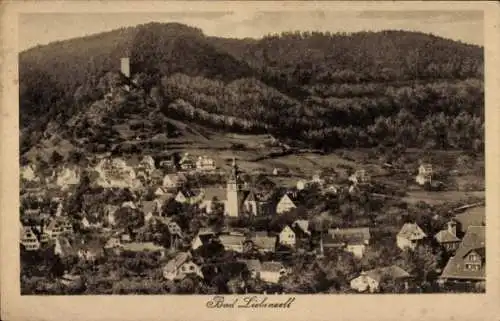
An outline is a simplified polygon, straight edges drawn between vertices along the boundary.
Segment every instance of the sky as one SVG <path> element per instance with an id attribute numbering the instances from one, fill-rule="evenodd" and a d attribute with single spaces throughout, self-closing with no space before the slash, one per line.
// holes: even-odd
<path id="1" fill-rule="evenodd" d="M 161 12 L 107 13 L 22 13 L 19 17 L 19 28 L 18 49 L 21 51 L 40 44 L 45 44 L 58 40 L 68 39 L 150 22 L 178 22 L 202 29 L 205 35 L 235 38 L 260 38 L 268 34 L 285 31 L 319 31 L 342 32 L 375 31 L 391 29 L 417 31 L 427 33 L 472 44 L 483 45 L 483 11 L 477 11 L 339 11 L 318 9 L 302 10 L 272 10 L 266 11 L 257 9 L 247 10 L 234 8 L 230 10 L 198 10 Z"/>

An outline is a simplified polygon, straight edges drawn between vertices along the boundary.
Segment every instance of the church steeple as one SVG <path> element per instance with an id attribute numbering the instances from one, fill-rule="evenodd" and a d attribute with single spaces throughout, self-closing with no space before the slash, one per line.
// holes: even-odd
<path id="1" fill-rule="evenodd" d="M 233 157 L 232 163 L 231 170 L 229 178 L 229 181 L 233 181 L 237 183 L 238 179 L 238 166 L 237 166 L 235 158 Z"/>
<path id="2" fill-rule="evenodd" d="M 239 217 L 239 205 L 240 207 L 239 190 L 238 167 L 237 167 L 235 158 L 233 158 L 230 174 L 227 183 L 227 187 L 226 191 L 227 195 L 226 210 L 226 215 L 233 217 Z"/>

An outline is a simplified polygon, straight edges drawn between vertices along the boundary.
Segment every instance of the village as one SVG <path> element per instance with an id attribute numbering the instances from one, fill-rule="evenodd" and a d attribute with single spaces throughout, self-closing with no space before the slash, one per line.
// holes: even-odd
<path id="1" fill-rule="evenodd" d="M 401 201 L 396 191 L 380 192 L 381 184 L 361 167 L 343 178 L 324 170 L 297 180 L 295 186 L 280 187 L 279 178 L 288 174 L 277 167 L 268 173 L 253 174 L 242 171 L 235 156 L 226 164 L 218 164 L 208 156 L 185 153 L 179 157 L 154 158 L 150 156 L 127 158 L 105 155 L 89 157 L 87 167 L 66 164 L 52 171 L 52 175 L 41 175 L 37 166 L 31 164 L 21 167 L 21 220 L 20 233 L 22 272 L 22 283 L 32 284 L 29 293 L 119 293 L 379 293 L 410 293 L 485 290 L 485 201 L 463 205 L 443 214 L 433 213 L 434 209 L 417 206 L 415 210 L 428 213 L 415 218 L 405 214 L 411 206 Z M 432 193 L 435 174 L 432 163 L 421 163 L 407 178 L 408 183 Z M 387 202 L 397 203 L 386 222 L 380 222 L 370 211 L 383 213 Z"/>

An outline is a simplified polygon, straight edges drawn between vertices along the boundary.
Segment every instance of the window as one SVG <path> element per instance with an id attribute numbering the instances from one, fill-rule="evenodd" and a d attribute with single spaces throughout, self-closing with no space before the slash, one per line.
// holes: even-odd
<path id="1" fill-rule="evenodd" d="M 472 261 L 474 262 L 479 261 L 479 256 L 475 253 L 471 253 L 468 258 L 470 260 L 468 261 Z"/>
<path id="2" fill-rule="evenodd" d="M 480 268 L 480 264 L 474 263 L 475 264 L 470 263 L 466 263 L 468 264 L 465 264 L 465 269 L 471 271 L 478 271 Z"/>

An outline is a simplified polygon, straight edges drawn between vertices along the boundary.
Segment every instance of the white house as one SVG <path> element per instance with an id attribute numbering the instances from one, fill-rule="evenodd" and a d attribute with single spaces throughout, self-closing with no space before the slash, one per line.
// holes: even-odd
<path id="1" fill-rule="evenodd" d="M 349 177 L 349 179 L 352 183 L 357 184 L 366 184 L 370 182 L 370 177 L 367 172 L 366 170 L 357 170 L 356 172 Z"/>
<path id="2" fill-rule="evenodd" d="M 397 245 L 400 249 L 404 250 L 406 249 L 410 249 L 414 250 L 416 248 L 420 241 L 427 237 L 427 236 L 419 226 L 415 223 L 407 223 L 403 225 L 400 231 L 397 235 L 396 240 L 397 238 Z"/>
<path id="3" fill-rule="evenodd" d="M 167 189 L 172 189 L 180 187 L 180 186 L 187 181 L 186 177 L 181 173 L 175 174 L 171 173 L 166 175 L 165 176 L 163 180 L 162 186 Z"/>
<path id="4" fill-rule="evenodd" d="M 212 171 L 216 169 L 215 162 L 214 160 L 206 156 L 199 156 L 196 162 L 196 169 L 202 171 Z"/>
<path id="5" fill-rule="evenodd" d="M 187 275 L 196 275 L 203 278 L 203 275 L 200 267 L 191 261 L 192 257 L 190 253 L 186 252 L 179 252 L 173 259 L 169 261 L 163 269 L 163 277 L 168 280 L 180 280 L 184 279 Z"/>
<path id="6" fill-rule="evenodd" d="M 64 166 L 58 174 L 56 174 L 56 185 L 63 189 L 65 189 L 72 185 L 76 185 L 79 184 L 80 180 L 80 171 L 77 167 L 73 168 L 68 166 Z"/>
<path id="7" fill-rule="evenodd" d="M 20 233 L 20 242 L 24 247 L 27 251 L 34 251 L 40 249 L 41 244 L 40 243 L 35 233 L 34 232 L 31 227 L 27 226 L 22 226 L 21 224 Z"/>
<path id="8" fill-rule="evenodd" d="M 96 184 L 102 187 L 107 188 L 130 188 L 135 189 L 139 187 L 140 183 L 136 180 L 136 176 L 135 169 L 127 164 L 123 159 L 119 158 L 104 158 L 96 165 L 94 169 L 97 174 Z"/>
<path id="9" fill-rule="evenodd" d="M 293 198 L 291 194 L 285 193 L 282 197 L 278 203 L 276 207 L 276 212 L 277 214 L 281 214 L 289 211 L 296 208 L 297 206 L 295 203 L 292 199 Z"/>
<path id="10" fill-rule="evenodd" d="M 281 262 L 272 261 L 268 261 L 266 262 L 262 262 L 261 266 L 260 275 L 260 279 L 265 282 L 277 284 L 282 276 L 284 276 L 288 273 L 286 269 Z"/>
<path id="11" fill-rule="evenodd" d="M 369 271 L 363 272 L 357 277 L 350 281 L 350 287 L 355 290 L 359 292 L 377 292 L 380 288 L 381 283 L 385 281 L 385 279 L 390 279 L 396 281 L 402 281 L 407 280 L 410 276 L 408 273 L 399 267 L 394 265 L 387 267 L 374 269 Z"/>
<path id="12" fill-rule="evenodd" d="M 332 237 L 334 242 L 338 242 L 338 244 L 342 244 L 344 250 L 351 253 L 358 258 L 363 258 L 367 246 L 369 245 L 371 236 L 370 233 L 369 228 L 347 228 L 341 229 L 337 228 L 335 229 L 329 229 L 328 232 Z"/>
<path id="13" fill-rule="evenodd" d="M 294 231 L 287 225 L 282 230 L 279 235 L 279 243 L 283 245 L 291 247 L 295 247 L 296 243 L 296 235 Z"/>
<path id="14" fill-rule="evenodd" d="M 28 164 L 30 165 L 23 166 L 20 171 L 21 173 L 21 178 L 27 181 L 39 181 L 39 177 L 37 177 L 36 172 L 36 166 L 32 164 Z"/>
<path id="15" fill-rule="evenodd" d="M 425 163 L 420 165 L 418 169 L 418 173 L 415 179 L 415 180 L 419 185 L 423 185 L 427 183 L 431 183 L 432 179 L 433 172 L 433 168 L 431 164 L 425 164 Z"/>

